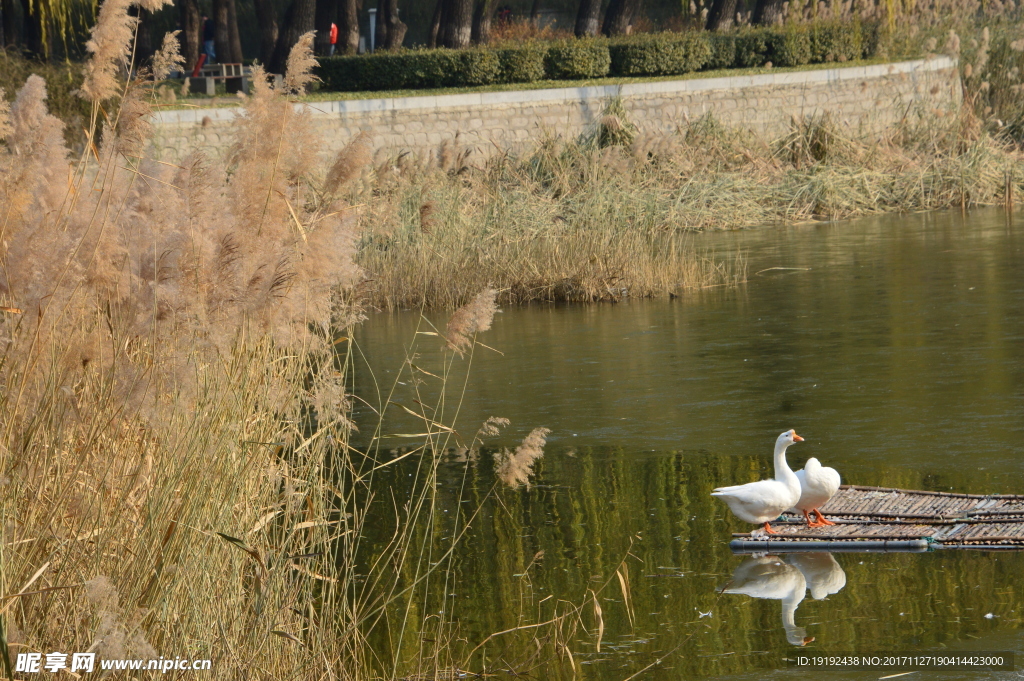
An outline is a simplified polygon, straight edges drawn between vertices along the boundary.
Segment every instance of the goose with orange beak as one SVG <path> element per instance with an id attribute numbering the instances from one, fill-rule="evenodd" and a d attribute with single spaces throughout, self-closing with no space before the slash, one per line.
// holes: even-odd
<path id="1" fill-rule="evenodd" d="M 781 434 L 775 444 L 774 460 L 775 478 L 746 484 L 717 488 L 711 494 L 725 501 L 734 514 L 742 520 L 756 524 L 763 524 L 765 531 L 770 534 L 777 534 L 770 526 L 770 521 L 777 519 L 786 510 L 794 507 L 801 497 L 801 486 L 799 480 L 786 461 L 786 450 L 790 445 L 804 440 L 791 429 Z"/>

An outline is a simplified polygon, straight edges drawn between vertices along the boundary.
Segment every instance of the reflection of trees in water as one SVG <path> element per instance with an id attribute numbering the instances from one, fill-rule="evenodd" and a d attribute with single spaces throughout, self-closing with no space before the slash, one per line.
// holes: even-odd
<path id="1" fill-rule="evenodd" d="M 628 644 L 630 664 L 657 656 L 693 634 L 672 664 L 672 671 L 650 672 L 649 678 L 683 678 L 779 665 L 793 638 L 807 636 L 791 619 L 785 638 L 779 631 L 779 605 L 760 599 L 722 598 L 716 593 L 742 561 L 727 549 L 731 532 L 750 530 L 708 495 L 719 482 L 756 479 L 767 465 L 766 457 L 736 457 L 694 452 L 637 453 L 621 449 L 561 451 L 549 447 L 531 490 L 489 492 L 493 483 L 491 451 L 441 465 L 437 509 L 430 527 L 419 528 L 433 562 L 449 547 L 457 513 L 461 513 L 460 525 L 479 508 L 468 535 L 455 551 L 449 578 L 439 574 L 412 598 L 413 623 L 441 609 L 441 593 L 454 594 L 445 605 L 459 624 L 457 634 L 470 649 L 489 634 L 550 617 L 559 599 L 582 604 L 590 590 L 613 578 L 601 599 L 605 629 L 601 658 L 609 657 L 609 644 Z M 794 599 L 784 605 L 814 620 L 815 645 L 884 650 L 911 636 L 919 647 L 985 634 L 999 622 L 979 619 L 987 611 L 1006 612 L 1024 605 L 1011 587 L 1024 563 L 1021 556 L 946 552 L 931 554 L 853 554 L 841 557 L 842 567 L 829 554 L 793 554 L 775 560 L 790 579 L 803 582 L 814 600 Z M 377 517 L 367 523 L 368 557 L 391 538 L 392 500 L 377 499 Z M 632 632 L 613 571 L 629 550 L 637 559 L 630 559 L 631 592 L 637 627 Z M 392 469 L 383 469 L 397 500 L 405 499 L 416 469 L 412 456 Z M 879 469 L 879 477 L 896 487 L 921 487 L 920 473 L 896 467 Z M 509 657 L 525 656 L 533 645 L 529 636 L 509 635 L 500 644 L 510 646 Z M 617 663 L 588 665 L 588 678 L 621 678 Z M 370 637 L 385 660 L 396 642 L 380 631 Z M 420 633 L 429 639 L 433 633 L 406 630 L 401 645 L 411 658 Z M 572 650 L 596 658 L 593 643 L 582 631 Z M 402 599 L 392 608 L 397 615 L 410 603 Z M 710 610 L 714 616 L 701 619 L 697 613 Z M 457 497 L 467 475 L 463 500 Z"/>

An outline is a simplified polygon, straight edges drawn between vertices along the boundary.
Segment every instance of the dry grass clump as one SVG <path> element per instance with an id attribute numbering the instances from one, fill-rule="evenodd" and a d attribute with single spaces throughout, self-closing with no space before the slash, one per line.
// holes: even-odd
<path id="1" fill-rule="evenodd" d="M 30 76 L 0 120 L 5 146 L 0 147 L 0 423 L 0 543 L 5 551 L 0 586 L 5 629 L 18 633 L 19 652 L 96 651 L 102 656 L 214 658 L 216 678 L 297 678 L 313 667 L 337 678 L 361 678 L 366 660 L 351 608 L 337 605 L 347 581 L 344 542 L 361 516 L 337 510 L 353 501 L 346 480 L 334 479 L 329 449 L 348 435 L 344 363 L 338 361 L 333 333 L 359 315 L 344 296 L 363 276 L 354 262 L 356 227 L 345 204 L 309 191 L 316 161 L 306 119 L 256 73 L 254 95 L 246 100 L 229 166 L 193 154 L 176 167 L 146 159 L 152 85 L 116 79 L 134 24 L 125 2 L 102 7 L 83 90 L 98 122 L 101 101 L 118 92 L 121 103 L 107 115 L 101 144 L 96 126 L 88 129 L 88 152 L 72 162 L 59 120 L 48 113 L 44 79 Z M 171 39 L 154 68 L 176 63 Z M 317 610 L 343 613 L 340 625 Z M 298 54 L 292 63 L 309 66 L 309 54 Z M 293 84 L 308 76 L 290 73 Z"/>
<path id="2" fill-rule="evenodd" d="M 517 304 L 536 300 L 591 301 L 650 296 L 683 289 L 731 283 L 744 278 L 741 265 L 718 262 L 693 250 L 676 221 L 680 216 L 670 200 L 650 183 L 635 182 L 636 168 L 663 164 L 663 157 L 636 159 L 628 147 L 614 146 L 601 147 L 589 140 L 567 145 L 552 139 L 524 157 L 498 157 L 475 169 L 472 164 L 448 173 L 432 162 L 414 162 L 406 156 L 380 165 L 367 182 L 353 190 L 351 201 L 366 203 L 358 261 L 371 274 L 365 292 L 371 305 L 388 309 L 418 306 L 459 307 L 489 285 L 498 290 L 498 303 Z"/>
<path id="3" fill-rule="evenodd" d="M 495 475 L 506 485 L 513 488 L 529 484 L 530 477 L 534 474 L 533 465 L 544 456 L 543 448 L 546 443 L 546 436 L 550 433 L 550 429 L 541 427 L 530 432 L 519 446 L 512 452 L 504 449 L 494 454 L 495 466 Z"/>

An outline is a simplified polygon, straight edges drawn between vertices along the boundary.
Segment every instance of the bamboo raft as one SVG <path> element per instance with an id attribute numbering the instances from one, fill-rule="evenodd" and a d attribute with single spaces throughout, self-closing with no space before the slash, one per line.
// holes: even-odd
<path id="1" fill-rule="evenodd" d="M 772 524 L 778 535 L 768 535 L 761 531 L 735 534 L 730 546 L 736 553 L 803 551 L 920 551 L 960 548 L 994 550 L 1024 550 L 1024 495 L 978 495 L 850 485 L 843 485 L 833 498 L 820 508 L 821 512 L 836 525 L 809 529 L 801 515 L 787 514 Z"/>

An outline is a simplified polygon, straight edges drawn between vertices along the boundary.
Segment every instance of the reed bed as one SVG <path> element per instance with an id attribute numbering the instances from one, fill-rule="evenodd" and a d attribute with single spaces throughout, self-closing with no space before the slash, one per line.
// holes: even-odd
<path id="1" fill-rule="evenodd" d="M 343 297 L 362 275 L 353 261 L 354 225 L 328 202 L 312 206 L 302 195 L 299 180 L 310 172 L 306 121 L 257 75 L 229 168 L 194 154 L 177 167 L 145 159 L 153 92 L 144 77 L 126 83 L 119 78 L 136 28 L 127 2 L 108 2 L 101 8 L 80 92 L 91 108 L 86 153 L 74 161 L 65 145 L 62 123 L 47 112 L 46 82 L 32 75 L 0 113 L 0 193 L 0 339 L 0 616 L 4 673 L 20 653 L 94 652 L 102 659 L 212 659 L 216 678 L 308 678 L 359 673 L 363 660 L 356 630 L 321 621 L 321 612 L 345 611 L 333 586 L 343 575 L 335 556 L 359 517 L 338 511 L 349 499 L 328 461 L 329 441 L 348 439 L 344 367 L 333 344 L 333 329 L 350 324 L 357 312 Z M 297 90 L 308 76 L 310 35 L 293 51 L 288 87 Z M 171 35 L 152 65 L 157 80 L 180 60 Z"/>
<path id="2" fill-rule="evenodd" d="M 377 308 L 451 307 L 464 303 L 485 284 L 498 288 L 500 302 L 612 300 L 675 294 L 682 290 L 731 284 L 745 280 L 743 261 L 722 261 L 693 247 L 692 234 L 698 231 L 849 218 L 867 214 L 961 208 L 1005 203 L 1020 190 L 1024 177 L 1017 145 L 976 116 L 969 102 L 955 109 L 918 108 L 880 135 L 861 135 L 825 115 L 792 121 L 786 133 L 773 139 L 730 128 L 707 115 L 670 134 L 644 135 L 632 128 L 621 111 L 606 115 L 596 132 L 575 140 L 549 139 L 526 153 L 502 155 L 475 166 L 455 143 L 431 159 L 382 159 L 354 187 L 350 201 L 365 204 L 357 259 L 370 278 L 361 294 Z"/>
<path id="3" fill-rule="evenodd" d="M 312 32 L 292 50 L 283 89 L 273 89 L 257 67 L 229 157 L 220 162 L 195 154 L 174 165 L 148 160 L 148 114 L 160 101 L 153 85 L 180 61 L 175 34 L 168 35 L 149 72 L 123 81 L 136 26 L 128 1 L 110 0 L 102 5 L 79 92 L 89 107 L 84 153 L 74 159 L 64 139 L 64 124 L 48 112 L 46 81 L 30 75 L 9 104 L 0 92 L 0 500 L 0 677 L 11 677 L 18 655 L 58 653 L 96 653 L 98 677 L 138 678 L 155 672 L 101 671 L 103 660 L 210 660 L 212 670 L 174 670 L 175 678 L 367 680 L 451 676 L 457 669 L 506 669 L 483 654 L 514 638 L 531 642 L 529 657 L 510 664 L 543 665 L 554 678 L 573 676 L 575 663 L 568 653 L 580 607 L 564 601 L 521 612 L 513 629 L 470 642 L 458 638 L 458 615 L 449 598 L 454 545 L 463 537 L 477 507 L 439 518 L 437 465 L 454 446 L 474 451 L 506 421 L 494 418 L 468 443 L 457 436 L 445 386 L 454 362 L 469 362 L 496 309 L 496 291 L 486 288 L 442 330 L 424 331 L 450 347 L 439 367 L 421 367 L 409 357 L 398 377 L 440 382 L 442 399 L 400 405 L 393 386 L 377 386 L 379 421 L 367 450 L 350 448 L 352 325 L 360 321 L 359 289 L 366 276 L 356 262 L 359 210 L 343 197 L 367 160 L 357 145 L 321 168 L 307 117 L 295 111 L 292 98 L 310 83 Z M 400 503 L 382 476 L 395 464 L 384 447 L 388 410 L 401 407 L 420 415 L 424 424 L 409 455 L 417 465 Z M 511 456 L 509 480 L 527 482 L 545 443 L 541 427 Z M 363 541 L 368 517 L 392 530 L 383 543 Z"/>

